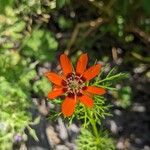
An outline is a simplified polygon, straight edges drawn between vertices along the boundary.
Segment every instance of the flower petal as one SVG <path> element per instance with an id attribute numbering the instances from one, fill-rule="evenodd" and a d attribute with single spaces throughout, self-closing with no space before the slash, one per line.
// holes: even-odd
<path id="1" fill-rule="evenodd" d="M 65 77 L 66 76 L 70 73 L 72 72 L 72 65 L 69 59 L 66 54 L 62 54 L 60 57 L 60 64 L 64 73 Z"/>
<path id="2" fill-rule="evenodd" d="M 66 97 L 62 104 L 62 112 L 64 115 L 64 116 L 68 117 L 72 115 L 74 111 L 76 103 L 76 99 L 72 97 Z"/>
<path id="3" fill-rule="evenodd" d="M 88 55 L 86 54 L 82 54 L 78 60 L 76 68 L 76 73 L 81 74 L 85 71 L 87 65 L 88 59 Z"/>
<path id="4" fill-rule="evenodd" d="M 80 102 L 82 103 L 88 107 L 92 108 L 94 104 L 93 99 L 90 97 L 86 95 L 81 95 L 83 96 L 79 97 Z"/>
<path id="5" fill-rule="evenodd" d="M 99 64 L 97 64 L 93 66 L 86 70 L 83 74 L 83 76 L 86 80 L 87 81 L 91 80 L 93 78 L 99 74 L 101 67 L 101 65 Z"/>
<path id="6" fill-rule="evenodd" d="M 48 97 L 49 99 L 53 99 L 57 97 L 62 95 L 63 94 L 64 94 L 63 88 L 59 88 L 55 89 L 52 91 L 48 93 Z"/>
<path id="7" fill-rule="evenodd" d="M 88 86 L 86 90 L 88 92 L 93 94 L 97 94 L 102 95 L 106 93 L 106 90 L 104 88 L 92 86 Z"/>
<path id="8" fill-rule="evenodd" d="M 62 77 L 56 74 L 57 73 L 50 72 L 46 72 L 44 75 L 52 82 L 57 85 L 61 86 L 62 85 L 62 81 L 63 81 Z"/>

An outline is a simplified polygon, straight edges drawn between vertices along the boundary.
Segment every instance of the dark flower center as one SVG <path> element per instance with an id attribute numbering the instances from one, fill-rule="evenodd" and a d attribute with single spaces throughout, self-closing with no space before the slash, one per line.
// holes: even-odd
<path id="1" fill-rule="evenodd" d="M 68 73 L 66 80 L 63 80 L 62 84 L 64 87 L 64 91 L 66 91 L 67 95 L 71 97 L 74 97 L 75 95 L 80 96 L 82 96 L 82 91 L 86 89 L 85 82 L 85 78 L 80 75 L 81 74 L 70 73 L 69 75 Z"/>

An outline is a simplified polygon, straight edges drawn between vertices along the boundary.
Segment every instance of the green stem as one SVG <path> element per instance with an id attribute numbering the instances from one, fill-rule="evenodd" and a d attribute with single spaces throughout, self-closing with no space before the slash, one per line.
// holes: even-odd
<path id="1" fill-rule="evenodd" d="M 98 140 L 99 138 L 99 136 L 98 131 L 96 125 L 96 123 L 94 119 L 91 119 L 91 123 L 94 133 L 97 138 Z"/>
<path id="2" fill-rule="evenodd" d="M 99 135 L 98 130 L 96 126 L 96 122 L 93 117 L 93 113 L 88 109 L 87 110 L 88 116 L 93 130 L 95 137 L 96 135 L 97 140 L 99 140 Z"/>
<path id="3" fill-rule="evenodd" d="M 85 114 L 84 119 L 84 128 L 85 128 L 87 124 L 87 120 L 88 116 L 87 114 L 86 107 L 84 107 Z"/>

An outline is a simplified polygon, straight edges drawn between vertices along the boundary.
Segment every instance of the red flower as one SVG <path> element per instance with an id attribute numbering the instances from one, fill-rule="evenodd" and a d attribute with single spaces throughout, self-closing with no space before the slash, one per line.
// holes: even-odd
<path id="1" fill-rule="evenodd" d="M 91 86 L 86 86 L 86 82 L 92 79 L 99 74 L 101 67 L 101 65 L 99 64 L 94 65 L 86 70 L 87 62 L 88 62 L 88 58 L 87 54 L 82 54 L 77 62 L 76 71 L 74 71 L 73 67 L 70 61 L 67 56 L 68 55 L 62 54 L 60 57 L 60 64 L 63 71 L 63 76 L 57 74 L 53 72 L 49 72 L 45 73 L 45 76 L 52 82 L 56 85 L 51 92 L 48 93 L 48 97 L 49 99 L 53 99 L 59 96 L 63 95 L 67 96 L 66 97 L 62 104 L 62 112 L 64 115 L 65 116 L 71 116 L 73 113 L 76 105 L 78 101 L 79 101 L 88 107 L 92 108 L 94 103 L 92 97 L 93 94 L 97 94 L 102 95 L 106 93 L 105 89 L 99 87 Z"/>

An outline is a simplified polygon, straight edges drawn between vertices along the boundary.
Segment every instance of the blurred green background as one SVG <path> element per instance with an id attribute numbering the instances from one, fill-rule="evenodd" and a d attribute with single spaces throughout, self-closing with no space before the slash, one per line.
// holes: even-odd
<path id="1" fill-rule="evenodd" d="M 105 68 L 107 73 L 115 65 L 119 72 L 125 72 L 129 74 L 129 78 L 121 82 L 117 83 L 116 87 L 119 91 L 115 92 L 110 92 L 108 95 L 110 103 L 113 105 L 112 113 L 115 117 L 106 119 L 106 127 L 110 132 L 111 137 L 115 142 L 116 149 L 139 149 L 150 148 L 150 120 L 148 116 L 150 103 L 149 100 L 150 95 L 148 87 L 150 75 L 149 67 L 150 61 L 150 0 L 60 0 L 32 0 L 28 1 L 24 0 L 0 0 L 0 150 L 9 150 L 21 145 L 28 138 L 24 129 L 28 128 L 30 133 L 36 138 L 35 131 L 28 126 L 31 124 L 38 124 L 39 121 L 32 119 L 32 108 L 41 110 L 41 102 L 46 96 L 51 86 L 43 76 L 43 72 L 50 70 L 59 70 L 58 63 L 59 55 L 64 52 L 68 53 L 74 62 L 83 51 L 89 53 L 91 65 L 96 60 L 104 65 L 109 65 Z M 49 112 L 41 111 L 45 115 Z M 42 106 L 49 111 L 46 105 Z"/>

